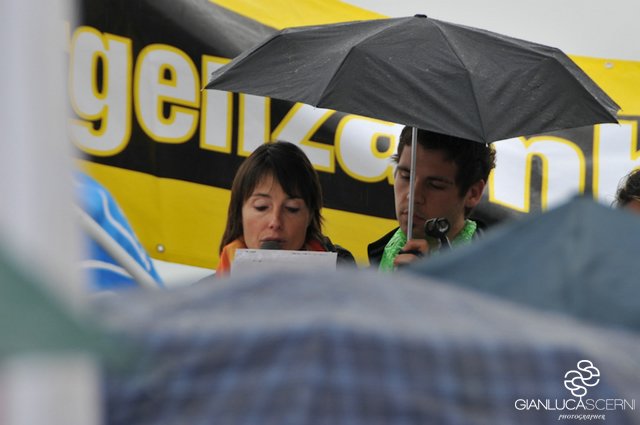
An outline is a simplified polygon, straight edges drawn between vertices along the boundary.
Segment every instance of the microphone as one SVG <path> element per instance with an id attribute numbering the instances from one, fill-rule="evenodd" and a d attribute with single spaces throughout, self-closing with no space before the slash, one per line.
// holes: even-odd
<path id="1" fill-rule="evenodd" d="M 281 243 L 277 241 L 273 240 L 269 240 L 262 242 L 259 248 L 259 249 L 272 250 L 280 250 L 281 248 Z"/>
<path id="2" fill-rule="evenodd" d="M 450 228 L 450 224 L 448 220 L 443 217 L 438 218 L 433 218 L 426 221 L 424 225 L 424 231 L 426 235 L 439 240 L 441 248 L 450 248 L 451 246 L 449 241 L 446 235 Z"/>

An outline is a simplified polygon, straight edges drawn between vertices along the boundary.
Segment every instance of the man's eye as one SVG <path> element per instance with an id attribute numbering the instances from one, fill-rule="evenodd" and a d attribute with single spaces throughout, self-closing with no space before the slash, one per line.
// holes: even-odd
<path id="1" fill-rule="evenodd" d="M 446 185 L 444 185 L 440 183 L 431 182 L 430 185 L 433 189 L 439 190 L 443 190 L 446 189 Z"/>

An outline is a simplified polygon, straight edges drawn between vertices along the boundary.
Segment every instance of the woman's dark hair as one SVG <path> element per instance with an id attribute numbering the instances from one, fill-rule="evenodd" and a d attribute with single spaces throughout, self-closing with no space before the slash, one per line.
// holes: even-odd
<path id="1" fill-rule="evenodd" d="M 234 178 L 232 186 L 226 226 L 219 249 L 221 250 L 229 243 L 243 235 L 242 214 L 242 207 L 262 179 L 271 176 L 278 182 L 286 194 L 292 197 L 298 197 L 303 200 L 311 215 L 311 223 L 307 229 L 306 240 L 316 239 L 322 240 L 322 222 L 321 209 L 323 204 L 321 187 L 318 175 L 307 157 L 299 147 L 291 143 L 282 141 L 260 145 L 241 165 Z"/>
<path id="2" fill-rule="evenodd" d="M 635 169 L 625 176 L 622 180 L 617 191 L 615 203 L 618 207 L 623 207 L 630 202 L 634 200 L 640 201 L 640 169 Z"/>

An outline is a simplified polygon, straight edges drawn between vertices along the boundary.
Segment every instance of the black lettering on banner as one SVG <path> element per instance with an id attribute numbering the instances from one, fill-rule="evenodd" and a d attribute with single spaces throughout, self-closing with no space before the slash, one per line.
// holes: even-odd
<path id="1" fill-rule="evenodd" d="M 153 2 L 85 0 L 78 27 L 72 32 L 70 55 L 70 99 L 76 116 L 70 125 L 78 154 L 94 162 L 163 177 L 228 189 L 237 168 L 247 155 L 246 146 L 254 146 L 271 137 L 291 115 L 294 104 L 274 100 L 267 102 L 265 116 L 251 122 L 260 106 L 255 99 L 239 94 L 219 96 L 205 103 L 210 94 L 199 91 L 206 81 L 209 59 L 222 60 L 233 57 L 276 30 L 232 13 L 214 5 L 205 13 L 179 18 L 190 20 L 188 27 L 173 19 L 171 13 L 159 13 Z M 622 138 L 628 167 L 639 166 L 638 126 L 639 116 L 621 116 L 624 126 L 616 132 L 588 127 L 530 138 L 511 153 L 526 171 L 516 179 L 496 172 L 483 201 L 488 215 L 511 215 L 539 211 L 573 191 L 599 197 L 610 191 L 622 172 L 610 168 L 606 160 L 611 148 L 607 138 Z M 394 218 L 392 175 L 389 160 L 398 130 L 391 128 L 377 137 L 378 131 L 363 135 L 362 152 L 368 162 L 360 168 L 355 166 L 348 138 L 341 139 L 341 131 L 350 127 L 353 116 L 338 112 L 326 117 L 312 119 L 307 125 L 315 130 L 301 143 L 311 149 L 329 156 L 329 164 L 317 165 L 325 196 L 325 205 L 330 208 L 386 218 Z M 568 161 L 552 156 L 555 149 L 566 153 Z M 362 127 L 366 133 L 374 124 L 365 122 Z M 554 179 L 562 169 L 568 178 Z M 164 1 L 162 7 L 179 7 Z"/>

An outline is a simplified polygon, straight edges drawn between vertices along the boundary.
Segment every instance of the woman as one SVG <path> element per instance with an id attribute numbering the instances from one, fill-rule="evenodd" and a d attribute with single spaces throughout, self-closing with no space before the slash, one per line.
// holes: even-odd
<path id="1" fill-rule="evenodd" d="M 304 152 L 295 145 L 286 141 L 261 145 L 245 160 L 238 170 L 233 182 L 226 226 L 220 247 L 220 261 L 216 271 L 216 275 L 225 275 L 229 273 L 235 250 L 239 248 L 257 249 L 268 246 L 288 250 L 330 251 L 338 253 L 338 263 L 348 263 L 355 264 L 353 257 L 347 250 L 333 245 L 327 237 L 322 234 L 322 194 L 318 176 Z"/>

